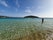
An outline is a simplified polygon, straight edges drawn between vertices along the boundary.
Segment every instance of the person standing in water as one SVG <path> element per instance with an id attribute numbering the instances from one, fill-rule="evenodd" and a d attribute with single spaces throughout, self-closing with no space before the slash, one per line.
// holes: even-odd
<path id="1" fill-rule="evenodd" d="M 44 22 L 44 18 L 42 18 L 42 25 Z"/>

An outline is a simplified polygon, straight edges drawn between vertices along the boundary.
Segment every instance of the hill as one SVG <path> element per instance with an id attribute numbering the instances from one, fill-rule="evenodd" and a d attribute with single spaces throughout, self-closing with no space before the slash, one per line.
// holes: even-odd
<path id="1" fill-rule="evenodd" d="M 34 16 L 29 15 L 31 16 L 26 16 L 23 18 L 38 18 L 40 17 Z"/>

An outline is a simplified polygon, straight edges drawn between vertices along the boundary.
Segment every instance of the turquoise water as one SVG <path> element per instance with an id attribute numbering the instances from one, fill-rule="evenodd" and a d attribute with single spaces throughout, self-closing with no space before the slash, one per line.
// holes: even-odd
<path id="1" fill-rule="evenodd" d="M 26 35 L 29 35 L 31 33 L 30 30 L 33 30 L 34 32 L 40 30 L 42 30 L 53 29 L 53 19 L 51 18 L 52 19 L 46 18 L 44 19 L 44 23 L 43 24 L 41 23 L 42 19 L 40 18 L 19 18 L 15 19 L 14 17 L 14 19 L 10 19 L 10 17 L 8 20 L 8 18 L 6 19 L 0 19 L 0 40 L 6 40 L 12 38 L 18 37 L 22 37 Z"/>

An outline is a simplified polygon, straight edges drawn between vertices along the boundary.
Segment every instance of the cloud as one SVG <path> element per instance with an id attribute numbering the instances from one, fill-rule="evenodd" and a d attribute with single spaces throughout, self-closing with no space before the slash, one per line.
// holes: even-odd
<path id="1" fill-rule="evenodd" d="M 36 8 L 41 9 L 45 8 L 45 6 L 39 6 Z"/>
<path id="2" fill-rule="evenodd" d="M 3 14 L 5 12 L 0 11 L 0 14 Z"/>
<path id="3" fill-rule="evenodd" d="M 30 9 L 26 9 L 25 12 L 27 13 L 31 13 L 31 10 Z"/>
<path id="4" fill-rule="evenodd" d="M 18 1 L 19 0 L 13 0 L 15 4 L 15 8 L 14 6 L 16 12 L 17 12 L 19 7 L 20 7 L 20 5 Z"/>
<path id="5" fill-rule="evenodd" d="M 4 13 L 5 11 L 4 10 L 0 10 L 0 13 Z"/>
<path id="6" fill-rule="evenodd" d="M 18 9 L 20 6 L 18 0 L 16 0 L 16 5 Z"/>
<path id="7" fill-rule="evenodd" d="M 1 4 L 6 7 L 8 7 L 8 3 L 7 5 L 6 1 L 0 0 L 0 4 Z"/>
<path id="8" fill-rule="evenodd" d="M 20 7 L 18 0 L 16 0 L 16 12 L 17 12 L 19 7 Z"/>
<path id="9" fill-rule="evenodd" d="M 27 7 L 25 10 L 25 13 L 32 13 L 31 9 L 29 8 L 31 7 Z"/>

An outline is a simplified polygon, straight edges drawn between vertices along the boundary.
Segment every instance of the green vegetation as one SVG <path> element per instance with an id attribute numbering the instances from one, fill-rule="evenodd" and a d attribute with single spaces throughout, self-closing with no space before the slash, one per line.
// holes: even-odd
<path id="1" fill-rule="evenodd" d="M 31 16 L 26 16 L 23 18 L 38 18 L 40 17 L 34 16 L 29 15 Z"/>

